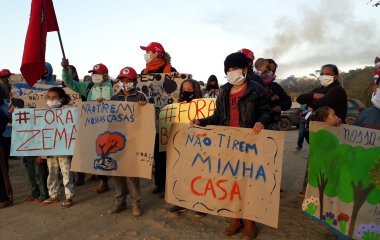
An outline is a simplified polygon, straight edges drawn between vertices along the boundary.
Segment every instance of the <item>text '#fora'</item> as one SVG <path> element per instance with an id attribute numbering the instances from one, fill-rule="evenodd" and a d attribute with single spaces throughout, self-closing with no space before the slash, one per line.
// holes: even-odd
<path id="1" fill-rule="evenodd" d="M 86 116 L 85 126 L 98 124 L 103 123 L 107 123 L 134 122 L 134 110 L 135 112 L 134 106 L 126 102 L 112 103 L 103 102 L 95 105 L 88 104 L 84 104 L 81 109 L 80 116 Z"/>

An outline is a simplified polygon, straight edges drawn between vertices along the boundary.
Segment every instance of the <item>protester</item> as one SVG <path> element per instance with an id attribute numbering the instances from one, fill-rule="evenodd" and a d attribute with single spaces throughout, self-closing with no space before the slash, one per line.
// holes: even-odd
<path id="1" fill-rule="evenodd" d="M 69 63 L 68 59 L 62 59 L 61 65 L 63 66 L 62 78 L 65 85 L 74 91 L 78 93 L 87 99 L 87 101 L 96 101 L 100 102 L 106 100 L 110 100 L 113 92 L 113 83 L 110 79 L 108 73 L 108 69 L 105 65 L 101 63 L 94 65 L 93 69 L 88 72 L 92 74 L 92 83 L 88 82 L 84 82 L 74 81 L 70 71 Z M 97 193 L 103 193 L 109 190 L 108 183 L 108 176 L 99 176 L 100 182 L 98 187 L 96 190 Z"/>
<path id="2" fill-rule="evenodd" d="M 265 86 L 264 85 L 260 77 L 256 74 L 255 73 L 253 69 L 254 67 L 253 63 L 255 59 L 254 53 L 249 49 L 245 48 L 244 48 L 237 52 L 239 52 L 243 53 L 245 55 L 248 62 L 248 74 L 247 72 L 248 79 L 250 79 L 255 82 L 261 85 L 261 86 Z"/>
<path id="3" fill-rule="evenodd" d="M 191 79 L 183 81 L 180 88 L 180 93 L 179 102 L 190 102 L 195 99 L 202 98 L 202 94 L 200 88 L 200 87 L 197 81 Z M 176 205 L 172 207 L 169 210 L 170 213 L 180 213 L 186 211 L 187 211 L 187 209 Z M 206 215 L 205 213 L 200 212 L 196 212 L 196 216 L 198 217 L 202 217 Z"/>
<path id="4" fill-rule="evenodd" d="M 73 177 L 70 171 L 71 161 L 72 156 L 49 156 L 46 157 L 49 173 L 47 180 L 48 189 L 50 197 L 42 202 L 42 205 L 48 205 L 53 204 L 59 202 L 59 197 L 58 199 L 60 185 L 61 181 L 60 174 L 62 175 L 63 184 L 66 197 L 61 206 L 63 209 L 71 207 L 73 203 L 74 189 Z M 47 106 L 50 108 L 62 108 L 66 107 L 69 103 L 71 99 L 70 98 L 61 87 L 53 87 L 48 90 L 47 95 Z"/>
<path id="5" fill-rule="evenodd" d="M 311 114 L 311 121 L 315 121 L 324 122 L 332 126 L 339 126 L 341 123 L 340 119 L 336 116 L 335 112 L 332 108 L 325 106 L 319 108 Z M 308 182 L 308 170 L 309 158 L 307 162 L 306 168 L 303 185 L 302 189 L 299 193 L 299 198 L 304 199 L 306 189 Z M 308 128 L 307 131 L 309 131 Z"/>
<path id="6" fill-rule="evenodd" d="M 315 111 L 320 107 L 327 106 L 333 109 L 338 117 L 344 122 L 346 117 L 347 109 L 347 95 L 345 90 L 340 84 L 338 80 L 339 78 L 339 72 L 337 66 L 330 64 L 322 66 L 321 73 L 319 80 L 323 87 L 318 87 L 307 93 L 302 94 L 297 98 L 297 102 L 301 104 L 306 104 Z"/>
<path id="7" fill-rule="evenodd" d="M 140 46 L 141 49 L 146 51 L 144 58 L 146 62 L 146 68 L 141 72 L 142 74 L 157 73 L 169 73 L 176 72 L 176 69 L 172 67 L 171 63 L 171 59 L 170 55 L 166 52 L 161 44 L 157 42 L 152 42 L 146 46 Z"/>
<path id="8" fill-rule="evenodd" d="M 141 200 L 140 179 L 135 177 L 130 177 L 114 176 L 113 179 L 114 179 L 116 194 L 116 205 L 108 212 L 111 214 L 115 214 L 121 212 L 127 208 L 126 200 L 128 192 L 129 193 L 132 201 L 132 215 L 136 217 L 142 214 L 140 203 Z M 118 83 L 120 90 L 116 95 L 112 96 L 111 100 L 118 101 L 138 102 L 140 106 L 144 106 L 147 102 L 147 98 L 143 93 L 136 90 L 137 80 L 137 74 L 135 70 L 131 67 L 124 67 L 120 72 L 118 76 Z"/>
<path id="9" fill-rule="evenodd" d="M 171 65 L 171 59 L 170 55 L 166 52 L 161 44 L 157 42 L 152 42 L 147 46 L 140 46 L 141 49 L 146 51 L 144 58 L 146 62 L 146 67 L 142 70 L 141 74 L 158 73 L 173 73 L 178 71 Z M 159 139 L 158 128 L 159 114 L 156 114 L 156 128 L 157 132 L 156 134 L 154 154 L 155 168 L 155 175 L 154 173 L 155 181 L 155 187 L 151 193 L 155 194 L 161 193 L 165 191 L 166 169 L 166 152 L 159 152 Z M 156 108 L 156 112 L 160 113 L 159 112 L 161 109 Z"/>
<path id="10" fill-rule="evenodd" d="M 371 101 L 373 105 L 373 106 L 363 111 L 357 118 L 352 125 L 368 128 L 380 130 L 380 83 L 378 83 L 377 82 L 375 91 L 372 96 Z"/>
<path id="11" fill-rule="evenodd" d="M 5 102 L 5 100 L 9 100 L 10 98 L 10 92 L 11 88 L 10 81 L 10 77 L 15 74 L 11 73 L 8 69 L 2 69 L 0 72 L 0 96 L 1 94 L 0 101 L 0 106 L 3 106 Z"/>
<path id="12" fill-rule="evenodd" d="M 8 123 L 8 118 L 7 113 L 0 109 L 0 174 L 0 209 L 3 208 L 13 205 L 13 193 L 9 176 L 9 160 L 7 156 L 10 154 L 6 153 L 7 150 L 8 152 L 8 140 L 3 137 L 3 133 L 5 130 Z"/>
<path id="13" fill-rule="evenodd" d="M 261 79 L 264 87 L 268 94 L 271 98 L 271 105 L 270 103 L 271 111 L 271 122 L 268 126 L 268 130 L 280 130 L 279 123 L 281 119 L 281 111 L 285 111 L 290 109 L 292 104 L 291 98 L 279 84 L 275 82 L 276 78 L 275 73 L 277 69 L 277 64 L 272 59 L 268 59 L 258 58 L 255 63 L 255 67 L 258 71 L 257 72 Z"/>
<path id="14" fill-rule="evenodd" d="M 83 79 L 84 82 L 87 82 L 92 83 L 92 77 L 89 75 L 85 75 Z"/>
<path id="15" fill-rule="evenodd" d="M 41 79 L 37 82 L 40 84 L 50 85 L 57 86 L 60 84 L 54 80 L 53 75 L 53 68 L 51 64 L 47 62 L 45 62 L 45 71 L 41 77 Z"/>
<path id="16" fill-rule="evenodd" d="M 215 75 L 211 75 L 208 79 L 206 86 L 204 97 L 207 98 L 215 98 L 220 94 L 220 90 L 218 80 L 216 76 Z"/>
<path id="17" fill-rule="evenodd" d="M 248 64 L 246 57 L 243 53 L 237 52 L 227 56 L 224 62 L 224 70 L 227 75 L 227 79 L 228 83 L 223 86 L 222 91 L 217 100 L 216 108 L 212 116 L 202 119 L 192 121 L 191 124 L 203 126 L 210 125 L 218 125 L 235 127 L 252 128 L 254 134 L 258 134 L 270 121 L 270 117 L 269 98 L 264 89 L 250 79 L 246 78 L 248 70 Z M 257 235 L 257 230 L 254 221 L 243 219 L 244 226 L 243 239 L 254 239 Z M 239 232 L 243 227 L 241 223 L 241 219 L 232 219 L 230 224 L 224 233 L 230 236 Z"/>
<path id="18" fill-rule="evenodd" d="M 297 146 L 296 150 L 298 151 L 302 150 L 303 144 L 305 138 L 306 124 L 306 117 L 309 112 L 309 110 L 306 104 L 304 104 L 300 106 L 301 113 L 300 114 L 300 121 L 298 137 Z"/>

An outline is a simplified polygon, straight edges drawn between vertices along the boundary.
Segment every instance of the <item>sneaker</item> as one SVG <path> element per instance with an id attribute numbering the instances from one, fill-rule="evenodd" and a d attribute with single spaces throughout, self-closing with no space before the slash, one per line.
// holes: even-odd
<path id="1" fill-rule="evenodd" d="M 135 217 L 141 216 L 142 212 L 140 206 L 140 205 L 141 204 L 137 203 L 133 205 L 132 208 L 132 215 Z"/>
<path id="2" fill-rule="evenodd" d="M 43 201 L 42 200 L 42 205 L 50 205 L 56 203 L 60 202 L 59 201 L 59 199 L 57 198 L 50 198 L 48 199 L 47 199 Z"/>
<path id="3" fill-rule="evenodd" d="M 96 192 L 99 194 L 103 193 L 109 190 L 108 183 L 102 180 L 101 179 L 98 188 L 97 186 Z"/>
<path id="4" fill-rule="evenodd" d="M 178 206 L 174 205 L 176 206 L 171 207 L 168 211 L 170 213 L 179 213 L 187 211 L 188 209 Z"/>
<path id="5" fill-rule="evenodd" d="M 121 212 L 127 209 L 127 205 L 125 203 L 123 204 L 116 204 L 113 208 L 108 211 L 109 214 L 116 214 Z"/>
<path id="6" fill-rule="evenodd" d="M 302 147 L 298 146 L 297 145 L 296 151 L 298 151 L 302 150 Z"/>

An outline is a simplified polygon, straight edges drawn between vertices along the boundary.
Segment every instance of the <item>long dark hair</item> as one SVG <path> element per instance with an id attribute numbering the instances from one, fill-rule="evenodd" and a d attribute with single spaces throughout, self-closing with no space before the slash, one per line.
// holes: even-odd
<path id="1" fill-rule="evenodd" d="M 188 79 L 188 80 L 183 81 L 180 88 L 180 93 L 179 102 L 182 102 L 186 100 L 184 99 L 183 98 L 183 92 L 182 88 L 185 83 L 187 82 L 191 84 L 192 84 L 194 90 L 195 98 L 195 99 L 204 97 L 203 96 L 202 93 L 200 86 L 200 85 L 197 81 L 192 79 Z"/>
<path id="2" fill-rule="evenodd" d="M 212 90 L 211 85 L 210 87 L 210 82 L 215 82 L 216 80 L 217 86 L 216 84 L 216 89 L 219 89 L 218 80 L 216 76 L 215 75 L 211 75 L 208 79 L 206 86 L 206 91 L 208 91 Z"/>
<path id="3" fill-rule="evenodd" d="M 71 100 L 70 96 L 67 94 L 66 93 L 63 89 L 64 88 L 58 87 L 53 87 L 49 89 L 48 92 L 53 92 L 57 93 L 59 97 L 62 101 L 62 105 L 68 105 Z"/>
<path id="4" fill-rule="evenodd" d="M 327 65 L 323 65 L 321 68 L 321 73 L 322 71 L 322 69 L 328 67 L 326 68 L 330 68 L 334 73 L 334 75 L 339 75 L 339 71 L 337 66 L 333 64 L 325 64 Z"/>

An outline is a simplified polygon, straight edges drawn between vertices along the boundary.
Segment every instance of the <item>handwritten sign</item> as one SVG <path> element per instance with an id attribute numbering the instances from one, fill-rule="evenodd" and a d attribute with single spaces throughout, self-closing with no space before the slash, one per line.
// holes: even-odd
<path id="1" fill-rule="evenodd" d="M 166 149 L 170 133 L 171 124 L 176 122 L 187 123 L 194 119 L 198 119 L 207 117 L 213 114 L 216 107 L 216 98 L 205 98 L 203 99 L 196 99 L 190 102 L 185 102 L 177 103 L 165 106 L 160 112 L 159 121 L 159 141 L 160 151 L 166 151 Z"/>
<path id="2" fill-rule="evenodd" d="M 12 133 L 11 156 L 48 156 L 71 155 L 72 156 L 76 140 L 77 124 L 77 109 L 73 108 L 53 108 L 51 109 L 15 109 L 12 122 Z"/>
<path id="3" fill-rule="evenodd" d="M 110 101 L 100 103 L 92 102 L 80 103 L 78 107 L 78 139 L 75 147 L 72 165 L 72 171 L 83 172 L 102 175 L 140 177 L 150 179 L 151 177 L 155 136 L 154 115 L 154 106 L 150 104 L 141 107 L 138 103 Z"/>
<path id="4" fill-rule="evenodd" d="M 322 123 L 316 122 L 312 122 L 310 130 L 310 156 L 308 174 L 308 185 L 302 209 L 310 218 L 327 226 L 333 231 L 342 239 L 380 239 L 380 131 L 376 130 L 346 125 L 338 127 L 332 127 Z"/>
<path id="5" fill-rule="evenodd" d="M 196 127 L 190 129 L 188 124 L 173 123 L 167 150 L 167 178 L 165 196 L 166 202 L 197 211 L 232 218 L 240 218 L 253 220 L 274 227 L 278 226 L 279 203 L 281 176 L 282 162 L 284 147 L 284 133 L 264 130 L 258 135 L 252 135 L 252 129 L 215 126 L 204 128 Z"/>
<path id="6" fill-rule="evenodd" d="M 14 98 L 23 100 L 25 105 L 25 107 L 32 108 L 46 108 L 47 106 L 46 104 L 47 100 L 46 98 L 47 94 L 47 90 L 51 88 L 52 87 L 57 87 L 57 86 L 42 84 L 36 84 L 33 87 L 29 88 L 18 88 L 16 87 L 12 88 L 12 94 Z M 71 101 L 68 106 L 77 106 L 78 102 L 81 102 L 81 98 L 80 94 L 75 92 L 69 88 L 65 87 L 64 89 L 66 93 L 70 96 L 71 100 Z"/>

